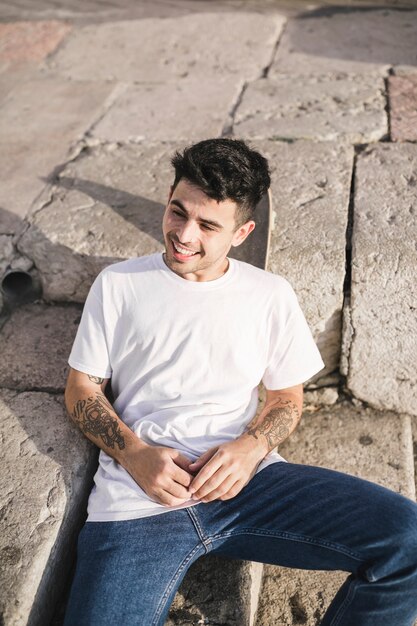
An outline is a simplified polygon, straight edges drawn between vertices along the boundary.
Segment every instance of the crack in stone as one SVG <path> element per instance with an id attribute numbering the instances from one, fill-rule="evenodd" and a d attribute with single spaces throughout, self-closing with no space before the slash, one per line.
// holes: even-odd
<path id="1" fill-rule="evenodd" d="M 245 92 L 247 88 L 249 83 L 245 80 L 235 102 L 232 106 L 228 115 L 228 120 L 225 124 L 222 130 L 221 135 L 223 137 L 229 137 L 234 135 L 233 129 L 235 121 L 236 112 L 242 101 Z"/>
<path id="2" fill-rule="evenodd" d="M 342 312 L 344 324 L 343 336 L 348 338 L 343 347 L 346 352 L 342 357 L 344 360 L 346 375 L 348 378 L 350 366 L 350 355 L 355 335 L 355 329 L 352 322 L 352 309 L 351 304 L 352 282 L 352 244 L 353 230 L 355 190 L 355 182 L 358 153 L 355 146 L 355 151 L 353 159 L 348 210 L 348 219 L 346 231 L 345 262 L 345 276 L 343 286 L 343 297 Z"/>
<path id="3" fill-rule="evenodd" d="M 274 45 L 272 50 L 271 57 L 269 62 L 263 69 L 261 76 L 261 78 L 267 78 L 271 67 L 275 58 L 278 48 L 287 26 L 288 22 L 287 20 L 281 27 L 279 31 Z"/>

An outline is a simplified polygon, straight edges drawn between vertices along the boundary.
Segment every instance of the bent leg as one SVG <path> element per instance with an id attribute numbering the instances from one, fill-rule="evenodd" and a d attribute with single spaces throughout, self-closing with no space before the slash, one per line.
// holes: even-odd
<path id="1" fill-rule="evenodd" d="M 257 561 L 295 568 L 319 570 L 344 570 L 352 573 L 334 599 L 322 622 L 323 626 L 410 626 L 417 616 L 417 505 L 403 496 L 370 482 L 337 472 L 321 468 L 287 463 L 276 463 L 259 472 L 237 497 L 225 502 L 216 501 L 195 507 L 195 512 L 212 543 L 214 552 L 234 558 Z"/>
<path id="2" fill-rule="evenodd" d="M 199 538 L 185 510 L 177 510 L 149 517 L 125 521 L 101 522 L 87 522 L 81 531 L 78 541 L 76 569 L 63 626 L 114 626 L 119 623 L 125 626 L 163 626 L 176 590 L 191 564 L 206 551 Z"/>

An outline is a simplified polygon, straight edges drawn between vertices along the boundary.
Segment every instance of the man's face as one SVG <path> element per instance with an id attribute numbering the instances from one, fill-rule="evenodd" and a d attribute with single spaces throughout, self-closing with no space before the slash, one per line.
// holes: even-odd
<path id="1" fill-rule="evenodd" d="M 173 271 L 188 280 L 199 281 L 213 280 L 224 274 L 228 267 L 227 255 L 231 247 L 241 244 L 256 225 L 252 220 L 236 229 L 235 217 L 237 206 L 233 200 L 217 201 L 209 197 L 200 189 L 192 185 L 185 179 L 181 179 L 170 195 L 163 219 L 162 226 L 166 249 L 164 259 L 167 266 Z"/>

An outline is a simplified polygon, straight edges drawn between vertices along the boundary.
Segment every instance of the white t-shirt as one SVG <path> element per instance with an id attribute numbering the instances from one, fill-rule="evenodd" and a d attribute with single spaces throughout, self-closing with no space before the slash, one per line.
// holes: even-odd
<path id="1" fill-rule="evenodd" d="M 101 272 L 91 287 L 69 360 L 72 368 L 96 377 L 111 378 L 115 412 L 145 443 L 175 448 L 188 458 L 195 460 L 209 448 L 237 438 L 256 414 L 258 403 L 258 385 L 261 379 L 268 390 L 283 389 L 306 381 L 323 368 L 324 364 L 293 290 L 287 279 L 231 258 L 225 274 L 213 281 L 195 282 L 182 278 L 167 267 L 160 252 L 111 265 Z M 98 467 L 88 505 L 88 521 L 126 520 L 148 516 L 202 503 L 193 500 L 171 507 L 156 502 L 146 494 L 123 467 L 101 450 Z M 284 460 L 273 451 L 258 466 L 257 473 L 271 463 Z"/>

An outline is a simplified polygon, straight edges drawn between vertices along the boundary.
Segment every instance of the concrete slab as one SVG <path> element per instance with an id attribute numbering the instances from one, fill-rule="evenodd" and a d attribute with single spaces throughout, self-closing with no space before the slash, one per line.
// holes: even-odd
<path id="1" fill-rule="evenodd" d="M 368 147 L 358 158 L 356 171 L 352 243 L 352 278 L 350 307 L 346 308 L 344 372 L 347 376 L 347 386 L 355 396 L 378 408 L 384 408 L 417 415 L 417 393 L 415 359 L 415 339 L 417 331 L 415 276 L 417 261 L 416 241 L 417 237 L 416 214 L 417 206 L 415 165 L 417 157 L 417 144 L 384 144 Z"/>
<path id="2" fill-rule="evenodd" d="M 269 16 L 252 13 L 224 13 L 193 14 L 174 18 L 159 19 L 154 18 L 116 22 L 82 27 L 73 32 L 59 51 L 48 63 L 51 69 L 73 79 L 89 80 L 93 77 L 97 80 L 139 81 L 148 83 L 175 82 L 186 77 L 200 79 L 203 86 L 206 79 L 227 76 L 252 80 L 260 76 L 264 68 L 270 64 L 274 47 L 285 21 L 283 17 L 277 14 Z"/>
<path id="3" fill-rule="evenodd" d="M 93 447 L 66 415 L 62 397 L 45 393 L 18 393 L 6 390 L 0 390 L 0 425 L 3 448 L 0 481 L 0 548 L 2 567 L 0 571 L 0 610 L 5 626 L 43 626 L 50 623 L 56 601 L 61 593 L 73 556 L 76 534 L 82 522 L 97 456 Z"/>
<path id="4" fill-rule="evenodd" d="M 289 21 L 281 40 L 270 74 L 271 78 L 278 73 L 309 75 L 313 73 L 319 74 L 331 72 L 364 73 L 378 73 L 386 75 L 389 68 L 393 65 L 417 66 L 417 50 L 415 44 L 417 37 L 417 11 L 400 11 L 385 9 L 367 8 L 356 10 L 346 7 L 329 7 L 324 10 L 320 8 L 303 14 L 297 19 Z"/>
<path id="5" fill-rule="evenodd" d="M 299 427 L 279 450 L 288 461 L 323 466 L 371 480 L 414 499 L 415 495 L 413 460 L 410 417 L 389 412 L 378 412 L 369 408 L 354 407 L 347 403 L 342 403 L 310 415 L 306 413 Z M 266 565 L 256 622 L 257 626 L 294 626 L 301 624 L 312 626 L 319 624 L 328 606 L 348 574 L 340 572 L 317 572 L 288 569 Z"/>
<path id="6" fill-rule="evenodd" d="M 262 569 L 262 564 L 243 561 L 237 561 L 214 555 L 207 555 L 199 559 L 191 566 L 174 599 L 165 626 L 193 626 L 197 624 L 226 624 L 230 626 L 252 626 L 254 617 L 251 596 L 251 588 L 257 585 L 257 579 Z"/>
<path id="7" fill-rule="evenodd" d="M 109 141 L 118 141 L 123 142 L 147 140 L 192 142 L 221 135 L 223 128 L 231 123 L 231 112 L 242 90 L 243 82 L 240 78 L 219 77 L 215 79 L 209 79 L 202 82 L 194 79 L 180 81 L 175 84 L 130 85 L 98 123 L 92 132 L 93 136 Z"/>
<path id="8" fill-rule="evenodd" d="M 21 390 L 32 390 L 63 391 L 66 381 L 67 361 L 81 315 L 81 309 L 74 305 L 65 307 L 51 306 L 40 304 L 30 304 L 15 310 L 0 332 L 0 342 L 2 346 L 2 358 L 0 364 L 0 387 Z"/>
<path id="9" fill-rule="evenodd" d="M 44 78 L 25 82 L 14 88 L 3 102 L 0 111 L 0 206 L 5 209 L 22 217 L 26 215 L 32 203 L 45 186 L 44 180 L 54 168 L 67 159 L 69 150 L 97 118 L 100 114 L 107 98 L 114 88 L 111 84 L 70 82 L 61 78 Z"/>
<path id="10" fill-rule="evenodd" d="M 388 78 L 389 94 L 389 101 L 391 137 L 393 141 L 417 141 L 417 73 L 401 76 L 391 76 Z"/>
<path id="11" fill-rule="evenodd" d="M 268 138 L 287 139 L 343 140 L 352 143 L 362 143 L 379 140 L 388 134 L 387 116 L 385 110 L 385 88 L 383 78 L 365 75 L 352 75 L 346 76 L 337 74 L 305 77 L 297 75 L 277 76 L 273 79 L 262 79 L 250 84 L 244 93 L 235 115 L 233 130 L 237 136 L 260 139 Z"/>
<path id="12" fill-rule="evenodd" d="M 345 272 L 345 235 L 347 223 L 353 153 L 352 148 L 331 143 L 317 143 L 302 141 L 291 143 L 264 141 L 253 143 L 269 159 L 272 175 L 272 194 L 275 217 L 275 224 L 272 230 L 269 259 L 267 269 L 288 279 L 294 288 L 323 358 L 326 368 L 318 375 L 322 377 L 338 367 L 340 354 L 343 287 Z"/>
<path id="13" fill-rule="evenodd" d="M 17 70 L 23 65 L 28 64 L 35 65 L 42 61 L 57 48 L 71 29 L 71 24 L 62 21 L 50 20 L 48 21 L 24 21 L 4 23 L 0 23 L 0 72 L 12 69 Z"/>
<path id="14" fill-rule="evenodd" d="M 83 302 L 95 277 L 104 266 L 126 258 L 164 250 L 161 223 L 164 207 L 173 178 L 173 171 L 169 161 L 176 149 L 182 148 L 179 144 L 155 143 L 148 144 L 117 146 L 111 145 L 89 150 L 74 162 L 69 164 L 60 174 L 57 186 L 52 189 L 50 201 L 32 217 L 30 226 L 18 243 L 19 250 L 35 261 L 41 275 L 45 298 L 55 300 L 71 300 Z"/>

